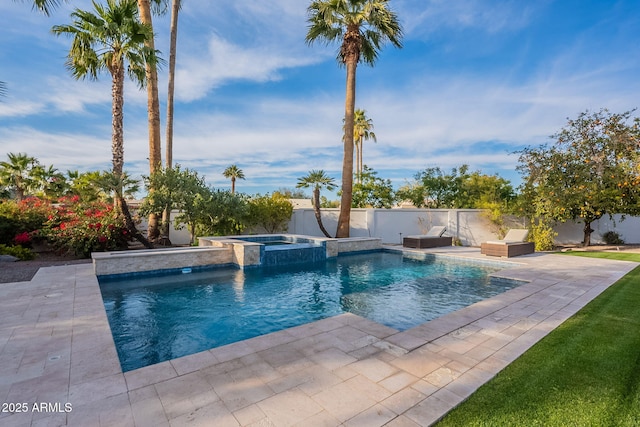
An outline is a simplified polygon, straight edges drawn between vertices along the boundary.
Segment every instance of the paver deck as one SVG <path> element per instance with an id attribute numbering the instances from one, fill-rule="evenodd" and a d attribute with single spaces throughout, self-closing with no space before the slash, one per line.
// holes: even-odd
<path id="1" fill-rule="evenodd" d="M 127 372 L 121 371 L 96 278 L 90 265 L 42 268 L 31 282 L 0 284 L 0 423 L 4 426 L 311 426 L 430 426 L 552 330 L 636 266 L 635 263 L 537 253 L 511 260 L 513 267 L 499 272 L 500 276 L 528 281 L 522 286 L 401 333 L 350 313 Z M 423 251 L 482 259 L 478 249 L 448 247 Z"/>

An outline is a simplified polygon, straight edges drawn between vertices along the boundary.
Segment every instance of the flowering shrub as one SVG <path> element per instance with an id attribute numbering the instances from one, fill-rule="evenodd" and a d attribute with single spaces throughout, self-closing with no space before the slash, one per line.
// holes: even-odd
<path id="1" fill-rule="evenodd" d="M 34 233 L 35 230 L 39 230 L 47 222 L 49 217 L 55 212 L 55 208 L 48 202 L 35 197 L 31 197 L 20 201 L 8 200 L 4 201 L 0 201 L 0 244 L 17 244 L 28 247 L 30 243 L 38 238 L 38 233 Z M 23 234 L 27 232 L 27 236 Z M 26 241 L 26 237 L 30 239 Z"/>
<path id="2" fill-rule="evenodd" d="M 64 252 L 73 253 L 80 256 L 89 257 L 91 252 L 115 250 L 126 248 L 129 237 L 129 233 L 121 216 L 117 214 L 112 205 L 101 202 L 82 203 L 77 196 L 60 199 L 60 203 L 54 213 L 49 217 L 45 227 L 45 232 L 50 242 L 58 249 Z"/>
<path id="3" fill-rule="evenodd" d="M 19 246 L 27 247 L 31 244 L 31 240 L 30 233 L 28 232 L 23 232 L 16 235 L 13 240 L 16 245 L 21 245 Z"/>

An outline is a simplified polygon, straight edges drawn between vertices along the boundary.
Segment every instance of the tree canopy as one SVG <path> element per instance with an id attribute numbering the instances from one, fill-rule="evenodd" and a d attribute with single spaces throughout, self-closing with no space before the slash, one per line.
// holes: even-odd
<path id="1" fill-rule="evenodd" d="M 398 199 L 410 201 L 415 207 L 422 207 L 451 209 L 476 208 L 486 208 L 489 204 L 502 203 L 507 204 L 515 198 L 515 192 L 509 181 L 496 175 L 489 175 L 483 174 L 479 171 L 469 172 L 469 165 L 463 165 L 458 168 L 453 168 L 448 174 L 439 167 L 431 167 L 417 173 L 414 178 L 414 182 L 408 184 L 399 189 L 397 193 Z"/>
<path id="2" fill-rule="evenodd" d="M 640 119 L 631 117 L 632 111 L 621 113 L 612 113 L 605 109 L 595 112 L 584 111 L 575 119 L 568 119 L 567 125 L 552 137 L 556 143 L 535 148 L 526 148 L 520 152 L 518 169 L 523 176 L 522 195 L 527 201 L 525 213 L 530 217 L 541 217 L 561 222 L 570 221 L 582 221 L 584 225 L 583 245 L 589 246 L 593 222 L 605 215 L 620 214 L 640 214 Z"/>

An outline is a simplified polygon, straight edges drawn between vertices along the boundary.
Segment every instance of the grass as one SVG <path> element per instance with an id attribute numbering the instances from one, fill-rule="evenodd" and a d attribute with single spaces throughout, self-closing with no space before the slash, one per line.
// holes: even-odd
<path id="1" fill-rule="evenodd" d="M 578 251 L 568 251 L 566 252 L 560 252 L 560 254 L 566 255 L 597 258 L 619 260 L 625 261 L 640 262 L 640 253 L 630 253 L 614 251 L 602 252 Z"/>
<path id="2" fill-rule="evenodd" d="M 548 335 L 447 415 L 437 426 L 640 426 L 640 267 L 637 267 Z M 589 252 L 576 252 L 571 255 L 630 260 L 640 262 L 640 254 Z"/>

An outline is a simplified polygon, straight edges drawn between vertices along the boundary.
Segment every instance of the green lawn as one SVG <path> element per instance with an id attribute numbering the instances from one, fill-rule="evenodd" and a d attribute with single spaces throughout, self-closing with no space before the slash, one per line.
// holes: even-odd
<path id="1" fill-rule="evenodd" d="M 437 426 L 640 426 L 640 267 L 637 267 L 534 346 L 445 417 Z M 640 262 L 640 254 L 579 252 L 571 252 L 572 255 L 631 260 Z"/>

